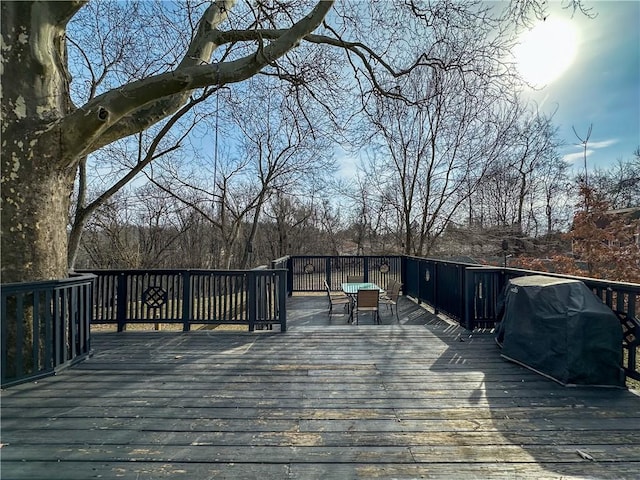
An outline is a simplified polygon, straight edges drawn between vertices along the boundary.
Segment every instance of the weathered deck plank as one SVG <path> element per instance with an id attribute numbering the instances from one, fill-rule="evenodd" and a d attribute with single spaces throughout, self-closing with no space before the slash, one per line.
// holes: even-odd
<path id="1" fill-rule="evenodd" d="M 205 331 L 186 333 L 151 332 L 95 335 L 93 358 L 57 376 L 2 391 L 2 478 L 41 479 L 133 478 L 138 479 L 175 478 L 345 479 L 363 478 L 638 478 L 640 470 L 640 397 L 629 391 L 594 388 L 567 388 L 501 359 L 491 335 L 472 334 L 435 318 L 403 298 L 399 326 L 390 314 L 382 315 L 383 325 L 345 325 L 345 315 L 327 316 L 322 298 L 292 298 L 289 310 L 289 330 L 286 334 Z"/>

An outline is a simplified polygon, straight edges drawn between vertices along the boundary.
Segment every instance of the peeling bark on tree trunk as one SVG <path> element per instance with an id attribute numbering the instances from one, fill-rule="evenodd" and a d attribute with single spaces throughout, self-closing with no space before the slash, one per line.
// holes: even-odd
<path id="1" fill-rule="evenodd" d="M 47 168 L 36 161 L 21 165 L 18 169 L 15 178 L 7 178 L 2 187 L 3 206 L 2 213 L 2 283 L 27 281 L 33 279 L 49 279 L 62 278 L 67 275 L 67 236 L 66 227 L 69 209 L 69 192 L 72 187 L 74 177 L 73 172 L 63 172 Z M 3 156 L 9 149 L 4 149 Z M 41 156 L 41 160 L 47 157 Z M 12 157 L 16 154 L 11 152 Z"/>
<path id="2" fill-rule="evenodd" d="M 17 282 L 35 279 L 52 279 L 66 276 L 66 228 L 69 204 L 69 196 L 74 180 L 74 169 L 60 167 L 65 158 L 59 140 L 63 133 L 56 122 L 71 112 L 73 107 L 69 95 L 69 79 L 66 67 L 65 25 L 68 19 L 82 5 L 77 2 L 42 3 L 20 2 L 2 2 L 2 223 L 2 282 Z"/>

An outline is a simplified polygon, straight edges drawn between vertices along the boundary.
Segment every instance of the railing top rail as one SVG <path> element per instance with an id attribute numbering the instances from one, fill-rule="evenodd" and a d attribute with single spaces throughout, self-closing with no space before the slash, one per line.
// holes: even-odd
<path id="1" fill-rule="evenodd" d="M 420 261 L 424 261 L 447 264 L 465 267 L 467 270 L 488 271 L 503 271 L 506 273 L 513 273 L 523 275 L 543 275 L 561 278 L 579 280 L 589 284 L 604 287 L 608 287 L 615 286 L 616 289 L 628 291 L 636 291 L 640 292 L 640 284 L 628 282 L 614 281 L 581 276 L 578 276 L 556 273 L 496 266 L 492 265 L 472 264 L 453 261 L 413 256 L 406 256 L 407 258 Z"/>
<path id="2" fill-rule="evenodd" d="M 474 270 L 490 272 L 503 271 L 504 267 L 495 266 L 481 265 L 472 265 L 467 267 L 467 270 Z M 541 274 L 543 272 L 537 272 L 537 273 Z"/>
<path id="3" fill-rule="evenodd" d="M 404 255 L 396 254 L 383 255 L 385 254 L 381 255 L 292 255 L 287 258 L 399 258 L 404 257 Z"/>
<path id="4" fill-rule="evenodd" d="M 436 263 L 440 263 L 459 266 L 470 267 L 491 267 L 491 266 L 479 264 L 459 262 L 459 261 L 439 259 L 415 256 L 411 255 L 402 255 L 406 258 L 421 261 L 427 261 Z"/>
<path id="5" fill-rule="evenodd" d="M 234 275 L 246 274 L 250 272 L 286 272 L 286 269 L 263 269 L 260 267 L 249 270 L 242 270 L 220 269 L 215 270 L 205 269 L 94 269 L 85 271 L 94 274 L 153 274 L 153 275 L 190 273 L 201 274 Z"/>
<path id="6" fill-rule="evenodd" d="M 97 276 L 92 273 L 88 272 L 80 272 L 72 274 L 69 278 L 30 282 L 10 283 L 1 284 L 0 287 L 3 292 L 7 293 L 25 291 L 36 289 L 41 289 L 54 288 L 64 286 L 71 286 L 92 281 Z"/>
<path id="7" fill-rule="evenodd" d="M 506 273 L 516 273 L 530 275 L 542 275 L 568 279 L 579 280 L 592 285 L 596 285 L 604 287 L 608 287 L 615 286 L 617 289 L 622 290 L 621 289 L 640 292 L 640 284 L 633 283 L 629 282 L 613 281 L 580 276 L 575 276 L 564 274 L 521 269 L 511 268 L 508 267 L 504 269 Z"/>

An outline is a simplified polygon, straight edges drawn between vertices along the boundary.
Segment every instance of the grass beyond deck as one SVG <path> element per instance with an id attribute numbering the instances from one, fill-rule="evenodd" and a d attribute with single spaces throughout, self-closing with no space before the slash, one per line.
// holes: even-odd
<path id="1" fill-rule="evenodd" d="M 101 478 L 152 479 L 237 479 L 506 478 L 638 478 L 640 474 L 640 397 L 629 391 L 591 388 L 566 388 L 501 358 L 491 334 L 472 334 L 438 319 L 406 299 L 401 299 L 400 324 L 384 309 L 380 326 L 363 319 L 360 326 L 346 325 L 341 310 L 329 320 L 323 297 L 294 297 L 289 300 L 289 329 L 286 333 L 217 331 L 104 333 L 93 336 L 94 357 L 56 376 L 2 391 L 1 474 L 3 479 L 78 479 Z"/>

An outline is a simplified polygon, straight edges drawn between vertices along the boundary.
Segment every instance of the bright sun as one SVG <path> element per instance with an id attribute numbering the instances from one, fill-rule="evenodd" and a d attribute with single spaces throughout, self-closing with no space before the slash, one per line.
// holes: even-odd
<path id="1" fill-rule="evenodd" d="M 531 85 L 537 87 L 543 87 L 561 76 L 571 65 L 576 55 L 577 49 L 577 33 L 572 23 L 556 19 L 547 19 L 546 21 L 540 22 L 532 29 L 521 35 L 519 45 L 513 50 L 520 74 Z"/>

